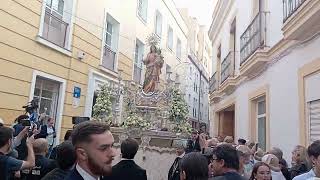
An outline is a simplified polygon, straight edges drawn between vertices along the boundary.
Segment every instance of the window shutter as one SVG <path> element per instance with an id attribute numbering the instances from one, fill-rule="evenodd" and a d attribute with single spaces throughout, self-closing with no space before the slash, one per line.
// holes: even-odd
<path id="1" fill-rule="evenodd" d="M 309 127 L 309 131 L 310 141 L 312 142 L 316 140 L 320 140 L 320 98 L 319 100 L 313 101 L 309 103 L 309 118 L 310 122 Z"/>

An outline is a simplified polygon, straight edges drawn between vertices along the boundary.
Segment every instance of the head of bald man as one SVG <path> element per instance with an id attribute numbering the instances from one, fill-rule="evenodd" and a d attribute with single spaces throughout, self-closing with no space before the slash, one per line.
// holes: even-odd
<path id="1" fill-rule="evenodd" d="M 46 155 L 48 151 L 48 142 L 47 140 L 43 138 L 39 138 L 38 140 L 37 138 L 33 144 L 33 148 L 35 155 Z"/>

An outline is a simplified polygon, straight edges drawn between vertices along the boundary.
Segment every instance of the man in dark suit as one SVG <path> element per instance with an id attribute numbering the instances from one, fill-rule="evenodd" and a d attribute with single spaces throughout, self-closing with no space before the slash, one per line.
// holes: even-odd
<path id="1" fill-rule="evenodd" d="M 185 154 L 185 147 L 183 143 L 184 142 L 179 142 L 179 144 L 177 144 L 176 150 L 176 154 L 177 156 L 175 160 L 169 170 L 168 176 L 168 180 L 180 180 L 180 161 Z"/>
<path id="2" fill-rule="evenodd" d="M 93 121 L 87 121 L 77 125 L 73 131 L 71 136 L 73 146 L 74 145 L 77 158 L 76 162 L 77 162 L 76 166 L 65 180 L 97 180 L 102 176 L 106 176 L 111 174 L 112 168 L 112 161 L 115 155 L 115 151 L 113 147 L 114 139 L 110 131 L 109 126 L 104 123 Z"/>
<path id="3" fill-rule="evenodd" d="M 135 163 L 133 159 L 137 152 L 139 147 L 138 142 L 134 139 L 128 138 L 121 143 L 121 149 L 122 159 L 119 163 L 112 167 L 112 172 L 111 176 L 105 178 L 104 180 L 147 180 L 146 170 L 143 169 Z"/>

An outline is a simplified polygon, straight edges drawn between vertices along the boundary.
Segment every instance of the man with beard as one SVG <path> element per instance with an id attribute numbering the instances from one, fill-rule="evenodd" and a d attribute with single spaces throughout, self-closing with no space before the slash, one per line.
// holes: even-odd
<path id="1" fill-rule="evenodd" d="M 75 167 L 70 174 L 65 180 L 99 180 L 101 176 L 106 176 L 111 174 L 112 168 L 112 161 L 115 155 L 115 151 L 113 147 L 114 139 L 110 131 L 109 126 L 104 123 L 93 121 L 89 121 L 78 124 L 72 132 L 72 144 L 74 145 L 77 157 L 77 163 Z"/>

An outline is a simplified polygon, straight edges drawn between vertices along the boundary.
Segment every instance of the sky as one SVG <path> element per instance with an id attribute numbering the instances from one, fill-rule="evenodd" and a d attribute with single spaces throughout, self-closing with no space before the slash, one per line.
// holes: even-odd
<path id="1" fill-rule="evenodd" d="M 188 8 L 189 12 L 189 15 L 193 17 L 196 17 L 200 25 L 206 25 L 206 26 L 208 30 L 211 24 L 212 16 L 215 4 L 217 0 L 174 0 L 175 4 L 176 4 L 177 8 Z"/>

